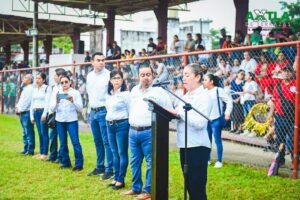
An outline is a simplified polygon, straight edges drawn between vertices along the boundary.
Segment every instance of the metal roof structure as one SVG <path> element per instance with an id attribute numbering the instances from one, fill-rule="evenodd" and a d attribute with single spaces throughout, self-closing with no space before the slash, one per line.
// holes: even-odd
<path id="1" fill-rule="evenodd" d="M 33 1 L 53 4 L 63 6 L 69 7 L 73 8 L 86 9 L 97 12 L 107 13 L 108 11 L 113 10 L 115 11 L 116 15 L 126 15 L 131 14 L 142 11 L 146 11 L 153 10 L 158 8 L 161 1 L 166 1 L 164 0 L 31 0 Z M 189 3 L 197 1 L 198 0 L 168 0 L 168 7 L 177 6 L 177 5 Z"/>
<path id="2" fill-rule="evenodd" d="M 12 15 L 6 15 L 0 14 L 0 46 L 4 46 L 7 44 L 17 44 L 22 42 L 27 39 L 30 41 L 32 40 L 32 37 L 27 36 L 24 32 L 32 27 L 32 18 L 21 17 Z M 69 36 L 73 34 L 75 28 L 80 28 L 80 32 L 86 32 L 95 30 L 103 28 L 103 26 L 95 25 L 91 25 L 82 23 L 66 22 L 53 20 L 39 19 L 38 21 L 39 39 L 44 39 L 47 35 L 54 36 L 64 36 L 69 35 Z"/>

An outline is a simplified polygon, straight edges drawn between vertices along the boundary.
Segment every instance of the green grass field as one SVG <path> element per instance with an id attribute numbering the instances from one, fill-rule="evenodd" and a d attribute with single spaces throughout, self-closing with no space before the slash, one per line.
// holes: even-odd
<path id="1" fill-rule="evenodd" d="M 58 165 L 41 161 L 30 157 L 25 157 L 15 152 L 22 150 L 22 145 L 21 128 L 17 117 L 0 115 L 0 199 L 103 199 L 108 200 L 133 199 L 120 196 L 119 192 L 106 187 L 109 181 L 100 181 L 98 177 L 87 177 L 86 174 L 95 167 L 95 152 L 92 135 L 85 133 L 80 134 L 80 138 L 83 148 L 83 152 L 85 161 L 84 170 L 80 172 L 73 172 L 70 170 L 60 170 Z M 229 164 L 225 163 L 224 168 L 220 169 L 209 168 L 207 191 L 208 193 L 208 199 L 271 199 L 300 199 L 300 180 L 294 180 L 278 177 L 266 177 L 266 169 L 259 170 L 239 165 Z M 169 199 L 183 199 L 183 179 L 179 163 L 179 156 L 177 150 L 170 152 L 170 164 Z M 130 189 L 131 179 L 130 168 L 129 166 L 126 181 L 126 190 Z M 71 158 L 74 159 L 73 154 L 72 147 L 70 144 Z M 37 134 L 36 135 L 36 141 L 38 141 Z"/>

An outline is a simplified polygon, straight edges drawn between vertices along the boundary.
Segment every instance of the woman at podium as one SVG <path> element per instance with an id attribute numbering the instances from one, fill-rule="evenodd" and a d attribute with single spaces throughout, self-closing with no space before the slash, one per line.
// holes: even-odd
<path id="1" fill-rule="evenodd" d="M 187 130 L 187 161 L 188 169 L 186 177 L 187 190 L 191 200 L 203 200 L 207 199 L 206 194 L 207 173 L 208 161 L 211 148 L 211 143 L 208 136 L 207 127 L 208 121 L 193 110 L 188 111 Z M 203 72 L 199 65 L 199 64 L 194 63 L 186 66 L 183 72 L 183 84 L 187 91 L 183 98 L 186 102 L 191 104 L 191 106 L 199 111 L 205 116 L 209 116 L 212 108 L 211 98 L 209 96 L 203 88 L 201 81 L 203 77 Z M 178 107 L 171 112 L 180 118 L 177 123 L 177 147 L 180 148 L 180 158 L 182 170 L 184 173 L 185 155 L 185 112 L 183 108 L 184 104 L 183 103 L 179 103 Z"/>

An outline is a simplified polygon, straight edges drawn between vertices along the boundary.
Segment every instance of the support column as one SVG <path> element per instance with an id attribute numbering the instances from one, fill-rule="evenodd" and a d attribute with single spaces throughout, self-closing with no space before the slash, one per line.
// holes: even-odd
<path id="1" fill-rule="evenodd" d="M 164 43 L 167 44 L 167 34 L 168 16 L 168 0 L 159 0 L 158 8 L 153 10 L 156 16 L 158 23 L 158 36 L 161 36 Z"/>
<path id="2" fill-rule="evenodd" d="M 52 41 L 53 37 L 48 35 L 47 35 L 45 40 L 43 41 L 44 47 L 44 51 L 46 55 L 46 59 L 49 63 L 49 58 L 52 53 Z"/>
<path id="3" fill-rule="evenodd" d="M 107 14 L 107 18 L 105 19 L 103 19 L 105 25 L 106 31 L 106 38 L 107 44 L 109 43 L 113 43 L 114 39 L 115 25 L 115 17 L 116 13 L 114 9 L 110 9 L 112 10 L 108 10 Z"/>
<path id="4" fill-rule="evenodd" d="M 38 60 L 38 34 L 35 34 L 31 37 L 33 37 L 33 54 L 32 63 L 32 67 L 37 67 L 39 65 Z M 36 30 L 38 30 L 38 2 L 36 1 L 34 1 L 34 13 L 33 22 L 33 26 L 32 28 Z"/>
<path id="5" fill-rule="evenodd" d="M 73 35 L 71 37 L 73 45 L 73 51 L 74 53 L 78 52 L 78 46 L 76 45 L 76 41 L 80 40 L 80 29 L 79 27 L 75 27 L 73 30 Z"/>
<path id="6" fill-rule="evenodd" d="M 247 33 L 246 20 L 247 13 L 249 9 L 249 0 L 233 0 L 236 8 L 235 31 L 240 30 L 241 30 L 244 35 L 248 34 Z"/>
<path id="7" fill-rule="evenodd" d="M 5 58 L 5 64 L 10 64 L 11 60 L 11 46 L 12 45 L 8 44 L 4 46 Z"/>
<path id="8" fill-rule="evenodd" d="M 20 45 L 22 49 L 24 54 L 23 61 L 27 63 L 29 63 L 29 42 L 28 40 L 24 40 Z"/>

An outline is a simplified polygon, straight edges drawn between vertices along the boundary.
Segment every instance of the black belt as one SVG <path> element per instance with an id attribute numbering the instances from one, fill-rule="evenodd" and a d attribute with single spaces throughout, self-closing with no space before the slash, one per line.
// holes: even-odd
<path id="1" fill-rule="evenodd" d="M 98 112 L 102 110 L 105 110 L 106 109 L 105 106 L 101 106 L 103 107 L 91 108 L 91 111 Z"/>
<path id="2" fill-rule="evenodd" d="M 130 126 L 131 129 L 138 131 L 143 131 L 151 128 L 151 126 L 143 127 L 138 127 Z"/>
<path id="3" fill-rule="evenodd" d="M 24 111 L 19 113 L 22 114 L 20 115 L 28 113 L 30 111 Z"/>
<path id="4" fill-rule="evenodd" d="M 120 123 L 129 119 L 120 119 L 122 120 L 117 120 L 107 121 L 109 125 L 114 125 L 112 124 Z"/>
<path id="5" fill-rule="evenodd" d="M 43 108 L 35 108 L 32 110 L 37 111 L 41 111 L 45 109 Z"/>

